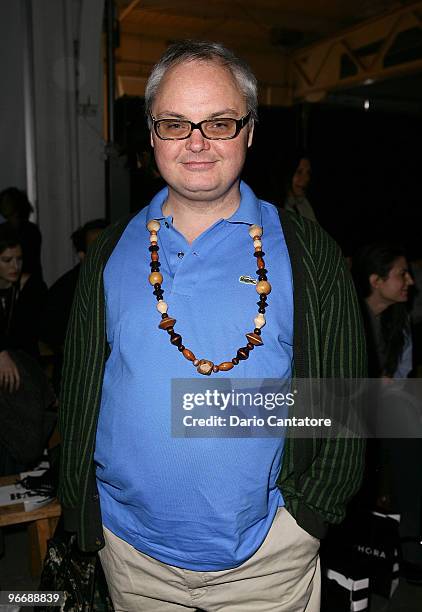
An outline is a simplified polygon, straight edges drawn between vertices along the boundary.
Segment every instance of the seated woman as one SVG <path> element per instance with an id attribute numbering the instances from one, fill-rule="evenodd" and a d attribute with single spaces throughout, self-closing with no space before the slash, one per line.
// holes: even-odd
<path id="1" fill-rule="evenodd" d="M 22 273 L 22 249 L 18 237 L 8 223 L 0 224 L 0 387 L 12 391 L 19 387 L 19 373 L 9 353 L 9 349 L 20 349 L 33 356 L 38 357 L 38 337 L 40 316 L 47 293 L 47 288 L 44 282 L 38 276 L 27 273 Z"/>
<path id="2" fill-rule="evenodd" d="M 11 448 L 18 445 L 17 440 L 26 432 L 29 437 L 31 431 L 35 433 L 35 420 L 37 411 L 42 414 L 44 400 L 51 402 L 51 395 L 44 387 L 43 373 L 33 358 L 38 356 L 38 334 L 40 316 L 48 288 L 38 275 L 22 274 L 22 250 L 19 239 L 12 228 L 6 222 L 0 226 L 0 422 L 0 475 L 20 471 L 25 461 L 16 460 L 19 453 L 11 452 Z M 21 444 L 21 456 L 29 459 L 31 442 L 28 437 L 28 444 Z M 6 432 L 15 431 L 16 427 L 16 440 L 10 439 Z M 25 382 L 21 379 L 24 372 Z M 40 423 L 41 430 L 44 423 Z"/>
<path id="3" fill-rule="evenodd" d="M 406 306 L 408 300 L 409 288 L 414 282 L 409 272 L 408 265 L 403 248 L 381 243 L 364 247 L 353 257 L 352 272 L 358 295 L 361 301 L 363 318 L 365 323 L 367 341 L 370 377 L 406 378 L 412 369 L 412 346 L 409 317 Z"/>
<path id="4" fill-rule="evenodd" d="M 380 377 L 387 381 L 396 378 L 407 378 L 412 369 L 412 343 L 409 318 L 406 305 L 409 295 L 409 288 L 414 284 L 403 249 L 387 244 L 373 244 L 360 250 L 353 259 L 352 272 L 361 302 L 366 331 L 370 377 Z M 402 562 L 401 567 L 406 578 L 411 583 L 422 584 L 422 550 L 421 539 L 422 487 L 422 439 L 392 438 L 373 441 L 368 446 L 373 456 L 369 456 L 367 480 L 368 494 L 377 489 L 377 506 L 391 511 L 390 490 L 401 515 L 399 530 L 402 541 Z M 374 461 L 378 464 L 378 481 L 374 483 L 375 473 Z"/>
<path id="5" fill-rule="evenodd" d="M 42 278 L 41 255 L 42 236 L 37 225 L 29 220 L 33 208 L 25 192 L 14 187 L 10 187 L 0 192 L 0 214 L 10 225 L 14 230 L 18 236 L 20 245 L 23 253 L 23 272 L 38 275 Z"/>

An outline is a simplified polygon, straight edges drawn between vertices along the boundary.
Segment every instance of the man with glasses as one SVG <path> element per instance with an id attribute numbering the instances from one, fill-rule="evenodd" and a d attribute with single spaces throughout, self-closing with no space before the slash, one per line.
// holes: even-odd
<path id="1" fill-rule="evenodd" d="M 222 45 L 187 40 L 170 46 L 153 70 L 146 87 L 146 110 L 157 167 L 167 184 L 140 213 L 105 232 L 83 266 L 67 342 L 60 427 L 63 438 L 62 472 L 60 496 L 68 529 L 77 531 L 82 550 L 98 550 L 116 610 L 155 612 L 190 610 L 245 612 L 316 612 L 320 607 L 319 542 L 329 523 L 342 520 L 346 503 L 359 485 L 363 445 L 357 440 L 295 440 L 273 437 L 172 436 L 172 380 L 186 379 L 186 391 L 192 390 L 189 380 L 274 379 L 363 376 L 364 348 L 355 296 L 339 250 L 319 227 L 299 217 L 280 216 L 275 206 L 258 199 L 240 177 L 257 118 L 257 85 L 250 68 Z"/>

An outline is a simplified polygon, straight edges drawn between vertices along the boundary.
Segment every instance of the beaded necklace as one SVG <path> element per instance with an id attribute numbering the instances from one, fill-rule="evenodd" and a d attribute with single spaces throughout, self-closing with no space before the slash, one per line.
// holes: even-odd
<path id="1" fill-rule="evenodd" d="M 176 320 L 168 315 L 168 305 L 163 299 L 163 291 L 162 287 L 163 277 L 160 271 L 158 239 L 157 235 L 161 226 L 159 221 L 153 219 L 147 222 L 147 228 L 150 233 L 150 249 L 151 257 L 149 281 L 154 288 L 153 294 L 157 300 L 157 309 L 161 314 L 162 319 L 158 327 L 168 333 L 170 337 L 170 341 L 187 360 L 191 362 L 200 374 L 207 375 L 221 371 L 229 371 L 242 360 L 246 360 L 251 352 L 255 347 L 263 345 L 261 337 L 261 328 L 266 324 L 265 313 L 267 305 L 267 297 L 271 291 L 271 286 L 267 279 L 267 272 L 263 258 L 265 254 L 262 250 L 262 239 L 263 229 L 257 225 L 250 225 L 249 234 L 253 240 L 254 254 L 257 260 L 257 272 L 259 280 L 256 285 L 256 290 L 260 297 L 258 303 L 258 315 L 254 318 L 255 327 L 253 331 L 246 334 L 247 344 L 237 350 L 236 356 L 229 361 L 225 361 L 217 365 L 206 359 L 197 359 L 193 352 L 183 345 L 182 336 L 174 331 Z"/>

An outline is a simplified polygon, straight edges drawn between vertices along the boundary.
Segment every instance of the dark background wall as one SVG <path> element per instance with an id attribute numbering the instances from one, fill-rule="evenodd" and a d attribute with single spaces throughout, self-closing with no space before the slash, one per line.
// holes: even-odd
<path id="1" fill-rule="evenodd" d="M 309 197 L 320 223 L 339 243 L 346 254 L 352 253 L 357 246 L 373 240 L 388 239 L 404 243 L 412 255 L 418 250 L 422 255 L 422 171 L 421 166 L 422 116 L 377 112 L 323 105 L 312 105 L 308 118 L 308 148 L 312 161 L 313 174 L 312 187 Z M 245 172 L 245 177 L 260 196 L 276 203 L 274 186 L 282 180 L 283 165 L 301 141 L 302 114 L 300 106 L 292 109 L 260 109 L 260 119 L 253 148 Z"/>
<path id="2" fill-rule="evenodd" d="M 303 106 L 288 108 L 261 107 L 252 147 L 249 152 L 243 176 L 259 196 L 280 205 L 284 169 L 305 139 L 312 160 L 313 178 L 309 197 L 320 223 L 339 243 L 345 254 L 352 254 L 359 245 L 375 240 L 386 239 L 401 242 L 408 248 L 410 255 L 422 253 L 422 116 L 342 107 L 326 104 L 309 106 L 305 114 Z M 122 152 L 127 155 L 127 163 L 130 170 L 132 210 L 141 209 L 160 185 L 159 181 L 151 182 L 150 172 L 138 167 L 142 151 L 150 151 L 148 134 L 143 112 L 143 101 L 139 98 L 121 98 L 116 105 L 117 138 Z"/>

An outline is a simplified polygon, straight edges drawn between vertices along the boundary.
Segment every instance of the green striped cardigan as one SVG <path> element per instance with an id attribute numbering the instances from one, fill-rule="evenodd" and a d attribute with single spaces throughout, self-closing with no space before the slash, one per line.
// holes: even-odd
<path id="1" fill-rule="evenodd" d="M 63 507 L 66 529 L 76 532 L 81 550 L 96 551 L 104 545 L 100 510 L 93 459 L 104 368 L 109 352 L 105 329 L 105 301 L 103 283 L 103 269 L 130 219 L 109 227 L 97 241 L 82 267 L 72 311 L 65 349 L 65 359 L 59 421 L 62 444 L 59 497 Z M 337 244 L 317 225 L 297 215 L 281 212 L 280 217 L 291 261 L 294 290 L 294 371 L 297 378 L 365 377 L 366 372 L 366 353 L 358 305 L 350 278 Z M 278 480 L 287 508 L 303 528 L 315 537 L 323 537 L 329 523 L 339 523 L 344 516 L 346 503 L 359 487 L 363 464 L 364 443 L 358 439 L 290 439 L 286 440 L 283 464 Z"/>

